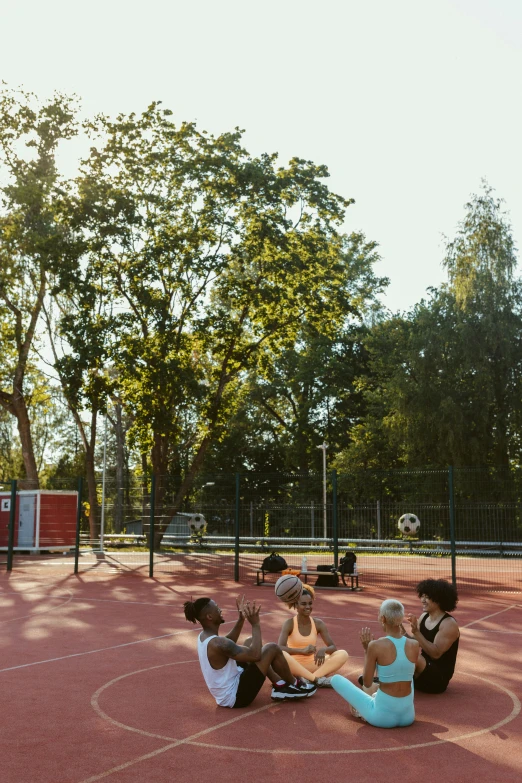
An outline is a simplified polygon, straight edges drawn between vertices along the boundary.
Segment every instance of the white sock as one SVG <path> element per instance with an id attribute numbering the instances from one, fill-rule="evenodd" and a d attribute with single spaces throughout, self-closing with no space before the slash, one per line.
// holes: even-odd
<path id="1" fill-rule="evenodd" d="M 278 680 L 275 684 L 277 687 L 286 685 L 286 682 L 283 680 Z"/>

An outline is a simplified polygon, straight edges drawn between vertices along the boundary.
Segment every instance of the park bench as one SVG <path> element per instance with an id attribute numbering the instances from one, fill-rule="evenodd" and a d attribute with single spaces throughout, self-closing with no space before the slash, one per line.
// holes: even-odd
<path id="1" fill-rule="evenodd" d="M 347 589 L 353 591 L 362 589 L 359 585 L 360 571 L 355 574 L 347 574 L 338 569 L 333 568 L 329 571 L 310 569 L 301 572 L 299 575 L 307 585 L 309 576 L 325 576 L 331 573 L 336 573 L 340 578 L 342 584 L 335 587 L 318 586 L 317 589 L 335 589 L 340 590 Z M 268 584 L 265 579 L 266 575 L 276 575 L 278 579 L 282 575 L 282 571 L 269 571 L 262 568 L 257 569 L 256 579 L 256 583 L 259 587 L 264 584 Z"/>

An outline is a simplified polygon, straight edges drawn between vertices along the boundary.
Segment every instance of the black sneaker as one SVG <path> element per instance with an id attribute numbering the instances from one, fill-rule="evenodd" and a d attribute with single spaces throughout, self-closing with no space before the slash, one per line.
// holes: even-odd
<path id="1" fill-rule="evenodd" d="M 358 682 L 361 687 L 363 686 L 363 675 L 360 675 L 358 678 Z M 378 684 L 380 681 L 378 677 L 374 677 L 373 680 L 373 682 Z"/>
<path id="2" fill-rule="evenodd" d="M 282 700 L 287 700 L 307 698 L 313 695 L 316 690 L 316 686 L 312 683 L 306 684 L 299 680 L 297 680 L 295 685 L 284 684 L 280 686 L 276 685 L 273 686 L 271 697 L 273 701 Z"/>
<path id="3" fill-rule="evenodd" d="M 304 691 L 311 695 L 315 692 L 318 687 L 316 681 L 313 682 L 301 677 L 297 677 L 296 680 L 295 687 L 299 688 L 299 689 Z"/>

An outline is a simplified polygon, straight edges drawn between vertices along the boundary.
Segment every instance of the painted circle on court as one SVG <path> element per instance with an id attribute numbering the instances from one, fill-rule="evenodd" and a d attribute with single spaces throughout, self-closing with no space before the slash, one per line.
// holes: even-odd
<path id="1" fill-rule="evenodd" d="M 309 755 L 376 753 L 410 750 L 457 742 L 489 733 L 496 730 L 515 719 L 519 715 L 521 708 L 520 701 L 514 693 L 498 683 L 473 674 L 464 672 L 461 676 L 470 677 L 506 695 L 511 700 L 512 708 L 509 714 L 490 725 L 444 738 L 398 746 L 383 747 L 345 748 L 339 749 L 333 748 L 313 750 L 306 749 L 270 748 L 259 748 L 236 745 L 221 744 L 202 741 L 205 736 L 267 710 L 277 708 L 285 710 L 289 708 L 273 702 L 237 715 L 235 710 L 223 710 L 224 715 L 231 714 L 230 718 L 215 725 L 194 731 L 185 737 L 179 738 L 130 725 L 110 716 L 100 705 L 100 697 L 109 689 L 125 680 L 164 668 L 198 662 L 192 659 L 153 666 L 127 673 L 111 680 L 99 688 L 91 697 L 91 705 L 100 718 L 124 730 L 173 743 L 173 747 L 180 745 L 191 745 L 211 749 L 262 754 Z M 179 691 L 176 695 L 176 712 L 171 716 L 174 721 L 184 712 L 179 702 Z M 353 720 L 350 725 L 358 729 L 367 725 Z M 439 730 L 451 731 L 451 726 L 440 726 Z M 422 727 L 424 720 L 414 722 L 413 726 Z M 176 677 L 169 679 L 175 689 Z M 140 689 L 133 688 L 134 698 Z M 133 703 L 125 696 L 125 704 Z M 351 737 L 344 735 L 343 742 Z M 384 736 L 379 729 L 379 738 Z M 395 732 L 390 732 L 390 736 L 396 736 Z"/>
<path id="2" fill-rule="evenodd" d="M 7 619 L 0 620 L 0 625 L 2 625 L 24 619 L 28 619 L 37 618 L 55 611 L 70 603 L 73 599 L 73 595 L 70 590 L 63 588 L 55 588 L 62 591 L 62 595 L 44 595 L 43 599 L 35 595 L 34 600 L 32 594 L 37 593 L 43 594 L 42 586 L 35 586 L 22 591 L 4 589 L 0 590 L 0 609 L 3 600 L 7 601 L 20 599 L 27 602 L 27 597 L 30 593 L 30 599 L 33 599 L 33 606 L 25 606 L 22 608 L 29 608 L 33 610 L 21 615 L 16 615 Z M 49 606 L 45 605 L 55 601 L 62 601 L 57 605 Z"/>

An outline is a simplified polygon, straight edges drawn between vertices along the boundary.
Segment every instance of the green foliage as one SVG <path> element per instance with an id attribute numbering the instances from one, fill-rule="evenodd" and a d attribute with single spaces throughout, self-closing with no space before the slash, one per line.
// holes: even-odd
<path id="1" fill-rule="evenodd" d="M 392 497 L 408 491 L 381 473 L 384 468 L 498 465 L 505 471 L 519 462 L 522 426 L 522 296 L 511 229 L 502 205 L 488 185 L 470 199 L 454 239 L 447 241 L 444 260 L 449 280 L 404 315 L 387 316 L 375 298 L 388 282 L 374 274 L 378 248 L 359 233 L 344 236 L 341 227 L 350 202 L 327 189 L 327 168 L 296 157 L 281 167 L 275 154 L 252 157 L 244 147 L 240 129 L 214 136 L 189 123 L 174 124 L 171 112 L 154 102 L 140 115 L 99 116 L 83 124 L 92 146 L 74 181 L 63 182 L 56 167 L 57 147 L 78 132 L 75 100 L 59 95 L 42 104 L 31 94 L 4 90 L 0 97 L 0 477 L 22 471 L 50 486 L 82 469 L 88 473 L 92 535 L 95 531 L 96 507 L 97 422 L 101 413 L 109 412 L 117 439 L 109 435 L 109 451 L 119 466 L 111 478 L 122 494 L 124 461 L 127 487 L 139 487 L 141 473 L 169 474 L 158 490 L 180 506 L 198 475 L 249 470 L 278 474 L 321 471 L 320 441 L 329 442 L 329 464 L 347 476 L 364 475 L 356 492 Z M 53 370 L 62 386 L 60 394 L 41 368 L 47 339 L 53 350 Z M 274 497 L 300 498 L 301 488 L 289 479 L 272 487 Z M 121 506 L 113 519 L 122 525 Z"/>
<path id="2" fill-rule="evenodd" d="M 352 443 L 337 463 L 339 469 L 366 467 L 476 465 L 494 464 L 507 467 L 513 461 L 518 462 L 521 414 L 522 324 L 522 303 L 520 282 L 513 278 L 515 259 L 510 228 L 501 210 L 501 202 L 495 200 L 486 186 L 483 194 L 472 198 L 455 240 L 447 244 L 446 262 L 450 275 L 449 284 L 431 292 L 431 299 L 419 303 L 406 317 L 396 316 L 377 324 L 369 334 L 366 345 L 370 358 L 370 373 L 361 385 L 369 409 L 364 421 L 354 430 Z"/>
<path id="3" fill-rule="evenodd" d="M 263 472 L 289 471 L 305 473 L 312 469 L 322 470 L 317 444 L 326 437 L 333 453 L 348 442 L 350 429 L 362 414 L 361 396 L 355 386 L 355 378 L 365 372 L 366 356 L 361 344 L 365 328 L 362 321 L 377 305 L 374 297 L 387 282 L 375 277 L 372 266 L 377 259 L 375 244 L 366 242 L 360 233 L 343 239 L 344 275 L 337 294 L 338 306 L 344 317 L 320 327 L 307 321 L 302 323 L 292 343 L 278 353 L 262 347 L 257 365 L 252 368 L 236 397 L 236 410 L 229 419 L 224 436 L 213 445 L 205 463 L 205 472 L 212 473 L 219 469 L 240 470 L 247 469 Z"/>
<path id="4" fill-rule="evenodd" d="M 142 115 L 119 116 L 114 122 L 102 116 L 88 126 L 95 144 L 78 180 L 74 227 L 85 234 L 87 267 L 102 281 L 112 309 L 107 321 L 112 337 L 109 353 L 123 398 L 134 419 L 129 435 L 141 453 L 150 451 L 155 472 L 178 471 L 202 459 L 210 443 L 224 437 L 226 425 L 238 407 L 246 372 L 269 367 L 277 356 L 294 344 L 304 319 L 318 332 L 327 335 L 336 331 L 347 314 L 347 266 L 361 263 L 355 251 L 349 256 L 338 230 L 348 202 L 330 192 L 322 182 L 327 169 L 296 158 L 285 168 L 276 168 L 276 155 L 253 158 L 242 148 L 240 131 L 215 137 L 198 131 L 193 124 L 173 125 L 169 113 L 153 103 Z M 350 292 L 352 308 L 357 295 Z"/>
<path id="5" fill-rule="evenodd" d="M 444 263 L 448 271 L 450 288 L 454 292 L 457 305 L 463 310 L 474 309 L 485 314 L 490 309 L 503 308 L 511 303 L 513 292 L 513 273 L 517 262 L 511 228 L 507 216 L 503 210 L 503 200 L 494 198 L 492 189 L 484 179 L 482 193 L 473 195 L 471 201 L 466 204 L 467 213 L 454 240 L 447 241 L 446 254 Z"/>
<path id="6" fill-rule="evenodd" d="M 69 139 L 76 133 L 74 101 L 58 94 L 46 104 L 40 104 L 33 94 L 4 89 L 0 94 L 0 165 L 3 177 L 0 192 L 0 352 L 5 359 L 0 370 L 0 405 L 17 419 L 26 476 L 37 485 L 38 474 L 28 413 L 28 374 L 34 366 L 32 355 L 38 323 L 50 275 L 68 255 L 68 237 L 57 210 L 61 189 L 55 162 L 56 149 L 60 141 Z"/>

